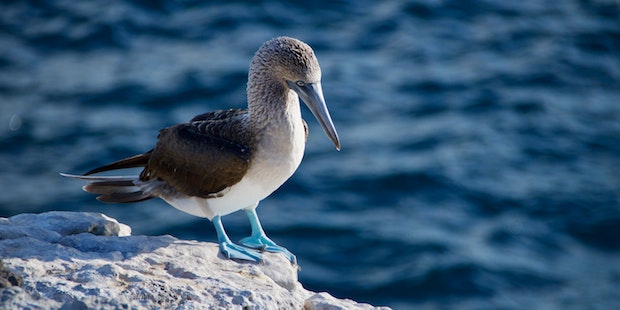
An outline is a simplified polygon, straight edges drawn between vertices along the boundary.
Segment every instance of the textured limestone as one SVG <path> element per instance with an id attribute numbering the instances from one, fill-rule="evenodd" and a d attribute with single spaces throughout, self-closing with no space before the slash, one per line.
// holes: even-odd
<path id="1" fill-rule="evenodd" d="M 264 263 L 242 263 L 222 258 L 216 244 L 182 240 L 169 236 L 131 236 L 131 228 L 100 213 L 49 212 L 41 214 L 23 214 L 8 218 L 0 218 L 0 256 L 4 265 L 0 265 L 0 309 L 7 309 L 193 309 L 377 309 L 372 306 L 335 298 L 326 293 L 315 293 L 304 289 L 297 279 L 297 267 L 290 264 L 287 259 L 278 254 L 265 253 Z"/>

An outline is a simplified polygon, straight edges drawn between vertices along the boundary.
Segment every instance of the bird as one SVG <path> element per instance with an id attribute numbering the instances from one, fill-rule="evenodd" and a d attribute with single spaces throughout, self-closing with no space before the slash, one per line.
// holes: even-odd
<path id="1" fill-rule="evenodd" d="M 249 69 L 247 87 L 247 108 L 234 108 L 209 112 L 195 116 L 189 122 L 177 124 L 160 130 L 155 147 L 146 152 L 93 169 L 81 175 L 60 173 L 66 177 L 84 180 L 88 183 L 82 187 L 84 191 L 98 195 L 97 200 L 107 203 L 132 203 L 159 197 L 175 208 L 192 215 L 209 219 L 215 227 L 220 251 L 226 258 L 245 261 L 260 262 L 264 252 L 282 253 L 293 264 L 297 263 L 296 256 L 267 237 L 259 220 L 256 209 L 260 201 L 269 196 L 291 177 L 301 163 L 308 134 L 308 124 L 302 119 L 300 98 L 310 110 L 328 137 L 339 152 L 341 144 L 324 98 L 321 83 L 321 70 L 315 53 L 309 45 L 295 38 L 281 36 L 269 40 L 262 44 L 252 58 Z M 227 234 L 221 221 L 222 217 L 241 210 L 247 214 L 252 233 L 237 244 L 232 242 Z M 95 175 L 107 171 L 143 167 L 139 175 Z"/>

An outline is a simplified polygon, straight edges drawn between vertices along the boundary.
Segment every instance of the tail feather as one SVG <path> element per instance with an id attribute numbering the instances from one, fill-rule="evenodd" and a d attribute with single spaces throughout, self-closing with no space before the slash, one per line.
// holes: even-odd
<path id="1" fill-rule="evenodd" d="M 89 182 L 87 185 L 83 186 L 83 190 L 90 193 L 98 194 L 97 200 L 108 203 L 129 203 L 147 200 L 153 197 L 148 193 L 144 191 L 138 185 L 140 182 L 137 176 L 84 176 L 67 174 L 61 173 L 62 176 L 78 179 L 81 179 Z"/>
<path id="2" fill-rule="evenodd" d="M 124 169 L 130 168 L 143 167 L 147 165 L 151 155 L 152 151 L 152 150 L 143 154 L 136 155 L 128 158 L 122 159 L 107 165 L 100 167 L 96 168 L 85 173 L 84 175 L 89 175 L 111 170 Z"/>
<path id="3" fill-rule="evenodd" d="M 99 188 L 102 190 L 105 189 L 109 188 L 128 187 L 135 187 L 135 183 L 130 180 L 126 180 L 128 181 L 100 181 L 92 182 L 87 185 L 83 187 L 85 191 L 90 192 L 89 189 L 94 187 Z"/>
<path id="4" fill-rule="evenodd" d="M 130 192 L 126 193 L 122 192 L 116 192 L 103 194 L 97 197 L 96 199 L 102 202 L 109 203 L 131 203 L 138 202 L 146 200 L 153 198 L 141 191 L 136 192 Z"/>

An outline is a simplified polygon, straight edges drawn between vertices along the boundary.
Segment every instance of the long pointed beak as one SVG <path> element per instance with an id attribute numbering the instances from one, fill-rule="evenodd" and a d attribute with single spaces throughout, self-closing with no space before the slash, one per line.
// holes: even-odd
<path id="1" fill-rule="evenodd" d="M 320 82 L 314 83 L 308 83 L 302 86 L 297 85 L 295 82 L 287 81 L 288 84 L 291 89 L 296 92 L 313 114 L 322 127 L 327 136 L 334 144 L 337 150 L 340 150 L 340 141 L 334 125 L 331 118 L 324 99 Z"/>

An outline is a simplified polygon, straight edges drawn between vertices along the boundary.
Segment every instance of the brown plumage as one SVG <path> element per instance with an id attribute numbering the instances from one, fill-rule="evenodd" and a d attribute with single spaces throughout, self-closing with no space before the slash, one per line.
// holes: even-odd
<path id="1" fill-rule="evenodd" d="M 246 131 L 241 131 L 237 129 L 246 125 L 244 121 L 248 109 L 230 109 L 202 114 L 195 117 L 188 123 L 179 124 L 160 130 L 157 143 L 154 149 L 147 152 L 114 162 L 87 172 L 84 176 L 106 171 L 130 168 L 145 167 L 138 178 L 143 182 L 154 180 L 165 180 L 169 189 L 186 195 L 207 198 L 217 197 L 218 193 L 240 181 L 247 170 L 250 162 L 250 151 L 247 146 L 251 140 Z M 135 186 L 134 182 L 127 180 L 118 181 L 94 181 L 84 187 L 85 191 L 99 195 L 98 200 L 110 203 L 131 203 L 151 198 L 150 194 L 137 190 L 129 190 Z"/>

